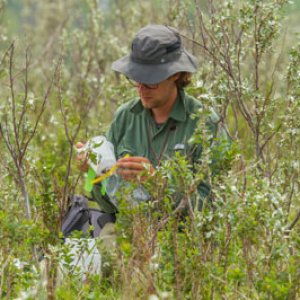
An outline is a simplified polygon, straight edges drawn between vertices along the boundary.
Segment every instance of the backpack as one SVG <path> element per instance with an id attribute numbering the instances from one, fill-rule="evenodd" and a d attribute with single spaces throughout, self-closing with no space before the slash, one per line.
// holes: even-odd
<path id="1" fill-rule="evenodd" d="M 70 205 L 68 210 L 62 222 L 62 232 L 64 237 L 68 237 L 73 231 L 82 231 L 84 236 L 85 235 L 89 234 L 93 239 L 99 236 L 105 224 L 110 223 L 115 223 L 116 217 L 114 213 L 106 213 L 94 208 L 89 208 L 88 204 L 88 200 L 85 196 L 79 195 L 74 195 L 69 197 Z M 91 231 L 91 225 L 93 229 Z"/>

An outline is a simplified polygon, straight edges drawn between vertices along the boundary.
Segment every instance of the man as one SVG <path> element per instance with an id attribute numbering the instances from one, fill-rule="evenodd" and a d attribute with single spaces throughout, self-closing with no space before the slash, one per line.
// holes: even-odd
<path id="1" fill-rule="evenodd" d="M 193 145 L 188 142 L 196 129 L 198 118 L 191 118 L 202 106 L 200 102 L 185 94 L 184 87 L 190 83 L 192 73 L 197 70 L 196 58 L 184 49 L 180 35 L 176 30 L 167 26 L 157 25 L 148 25 L 137 32 L 133 40 L 130 54 L 112 63 L 112 69 L 125 75 L 136 89 L 138 97 L 120 107 L 117 111 L 111 124 L 107 137 L 114 145 L 117 162 L 117 173 L 126 181 L 135 180 L 146 169 L 151 174 L 163 160 L 172 158 L 175 152 L 179 151 L 187 156 L 194 165 L 200 159 L 202 149 L 200 145 Z M 92 193 L 106 212 L 115 212 L 116 208 L 105 197 L 101 196 L 101 185 L 95 185 Z M 199 193 L 202 198 L 208 195 L 210 189 L 205 183 L 199 185 Z M 216 124 L 211 121 L 210 129 L 216 132 Z"/>

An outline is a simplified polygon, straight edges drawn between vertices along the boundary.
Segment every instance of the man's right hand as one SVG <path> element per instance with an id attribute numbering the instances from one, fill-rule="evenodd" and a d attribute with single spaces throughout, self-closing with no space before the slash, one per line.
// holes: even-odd
<path id="1" fill-rule="evenodd" d="M 87 155 L 84 151 L 76 154 L 76 159 L 79 163 L 79 167 L 80 171 L 85 172 L 87 172 L 89 168 L 88 159 Z M 85 146 L 85 144 L 81 142 L 77 142 L 75 146 L 75 148 L 79 150 Z"/>

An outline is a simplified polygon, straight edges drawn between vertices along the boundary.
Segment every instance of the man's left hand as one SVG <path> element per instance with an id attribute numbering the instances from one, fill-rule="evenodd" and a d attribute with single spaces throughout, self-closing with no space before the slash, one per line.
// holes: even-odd
<path id="1" fill-rule="evenodd" d="M 133 156 L 131 157 L 125 157 L 118 160 L 117 164 L 118 170 L 117 168 L 117 173 L 125 180 L 135 180 L 140 179 L 138 180 L 142 181 L 146 180 L 148 176 L 154 173 L 154 168 L 148 158 L 143 157 Z"/>

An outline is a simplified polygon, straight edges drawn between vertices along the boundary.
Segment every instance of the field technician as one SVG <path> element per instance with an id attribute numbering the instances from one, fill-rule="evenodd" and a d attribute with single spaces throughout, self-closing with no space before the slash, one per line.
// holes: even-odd
<path id="1" fill-rule="evenodd" d="M 153 173 L 163 160 L 172 158 L 175 152 L 180 150 L 194 165 L 200 160 L 202 149 L 201 145 L 193 145 L 188 142 L 196 129 L 198 118 L 191 117 L 198 112 L 202 106 L 201 102 L 186 94 L 184 89 L 191 81 L 192 74 L 197 70 L 197 63 L 195 57 L 184 48 L 180 34 L 176 29 L 161 25 L 148 25 L 137 32 L 132 42 L 130 54 L 112 63 L 112 69 L 126 76 L 129 81 L 135 88 L 137 92 L 137 98 L 130 101 L 120 106 L 116 112 L 106 137 L 114 146 L 117 163 L 117 173 L 124 181 L 133 181 L 143 172 Z M 93 189 L 92 194 L 105 212 L 110 213 L 116 212 L 116 208 L 101 192 L 101 184 L 96 184 Z M 217 114 L 208 120 L 208 127 L 215 134 L 217 130 L 219 120 Z M 198 188 L 198 193 L 202 199 L 209 195 L 210 189 L 205 183 L 201 183 Z"/>

